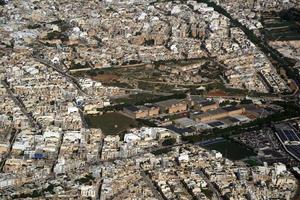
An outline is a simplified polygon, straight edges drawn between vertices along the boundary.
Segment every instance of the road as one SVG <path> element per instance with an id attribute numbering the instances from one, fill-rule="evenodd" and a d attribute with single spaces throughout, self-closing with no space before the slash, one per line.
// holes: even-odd
<path id="1" fill-rule="evenodd" d="M 17 105 L 25 116 L 27 116 L 28 119 L 32 127 L 36 128 L 38 130 L 42 129 L 42 128 L 41 124 L 38 123 L 27 110 L 22 100 L 14 94 L 10 87 L 8 82 L 5 80 L 0 81 L 5 88 L 7 92 L 16 105 Z"/>
<path id="2" fill-rule="evenodd" d="M 49 61 L 36 57 L 34 57 L 36 61 L 40 62 L 42 64 L 47 66 L 51 68 L 68 79 L 75 87 L 79 92 L 85 95 L 87 95 L 85 91 L 83 91 L 83 90 L 80 84 L 79 85 L 79 81 L 73 76 L 69 74 L 62 70 L 62 67 L 61 69 L 57 67 L 52 63 Z"/>
<path id="3" fill-rule="evenodd" d="M 63 141 L 64 135 L 63 131 L 59 139 L 57 151 L 57 154 L 54 160 L 53 164 L 51 168 L 51 172 L 55 171 L 54 170 L 54 168 L 56 164 L 60 154 L 61 146 Z"/>
<path id="4" fill-rule="evenodd" d="M 156 199 L 160 200 L 164 200 L 163 196 L 162 195 L 157 189 L 154 185 L 152 181 L 149 177 L 144 171 L 140 170 L 140 173 L 144 180 L 147 184 L 151 190 L 154 195 Z"/>
<path id="5" fill-rule="evenodd" d="M 204 97 L 209 98 L 214 98 L 218 97 L 216 98 L 231 99 L 237 99 L 241 100 L 245 99 L 245 96 L 247 95 L 203 95 Z M 267 97 L 261 96 L 263 97 L 250 97 L 255 100 L 260 100 L 277 101 L 283 101 L 285 100 L 281 97 L 274 97 L 268 96 L 270 97 L 266 96 Z"/>
<path id="6" fill-rule="evenodd" d="M 208 185 L 210 189 L 216 196 L 218 200 L 221 200 L 222 199 L 221 195 L 217 189 L 215 187 L 210 181 L 204 174 L 201 170 L 202 169 L 198 169 L 196 170 L 197 172 L 201 177 L 202 178 L 203 178 Z"/>
<path id="7" fill-rule="evenodd" d="M 228 18 L 232 24 L 238 27 L 243 31 L 247 38 L 261 50 L 269 60 L 273 60 L 277 62 L 279 66 L 285 69 L 288 73 L 289 78 L 295 80 L 295 81 L 299 87 L 300 86 L 300 82 L 299 78 L 300 78 L 294 71 L 290 63 L 286 60 L 282 54 L 272 47 L 263 39 L 254 34 L 254 32 L 250 30 L 244 25 L 236 19 L 231 16 L 224 8 L 209 0 L 197 0 L 197 2 L 207 4 L 209 8 L 210 7 L 214 8 L 214 10 Z"/>
<path id="8" fill-rule="evenodd" d="M 3 156 L 0 166 L 0 172 L 3 172 L 3 170 L 6 160 L 10 157 L 13 145 L 17 136 L 17 131 L 13 128 L 11 127 L 9 131 L 10 131 L 11 136 L 9 142 L 10 142 L 9 145 L 8 150 L 4 156 Z"/>
<path id="9" fill-rule="evenodd" d="M 88 124 L 85 118 L 84 119 L 84 114 L 82 108 L 81 108 L 78 106 L 77 106 L 80 117 L 81 117 L 82 125 L 84 128 L 88 129 Z"/>

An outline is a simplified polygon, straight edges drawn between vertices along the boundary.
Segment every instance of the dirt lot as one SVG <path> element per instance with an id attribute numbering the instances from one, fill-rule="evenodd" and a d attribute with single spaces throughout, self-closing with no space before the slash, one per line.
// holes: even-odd
<path id="1" fill-rule="evenodd" d="M 207 93 L 209 94 L 206 95 L 211 96 L 227 96 L 228 94 L 223 91 L 219 90 L 213 90 Z"/>
<path id="2" fill-rule="evenodd" d="M 116 81 L 119 79 L 119 76 L 112 74 L 99 74 L 90 78 L 94 79 L 92 80 L 98 81 L 102 83 L 108 83 Z"/>

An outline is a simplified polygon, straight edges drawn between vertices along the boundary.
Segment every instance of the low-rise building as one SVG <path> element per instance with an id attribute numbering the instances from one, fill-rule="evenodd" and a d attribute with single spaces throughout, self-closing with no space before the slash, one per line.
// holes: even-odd
<path id="1" fill-rule="evenodd" d="M 204 99 L 202 97 L 196 96 L 189 96 L 189 106 L 193 107 L 194 109 L 199 110 L 205 112 L 209 110 L 213 110 L 219 108 L 219 103 L 216 102 L 212 100 Z"/>
<path id="2" fill-rule="evenodd" d="M 151 117 L 155 116 L 159 114 L 159 107 L 154 105 L 136 106 L 134 106 L 130 105 L 132 106 L 127 106 L 123 108 L 123 112 L 129 116 L 133 118 L 138 119 L 142 118 Z"/>
<path id="3" fill-rule="evenodd" d="M 171 100 L 162 101 L 155 104 L 158 105 L 161 111 L 161 112 L 171 114 L 175 113 L 182 112 L 186 111 L 188 109 L 187 104 L 188 103 L 184 100 L 174 99 L 169 99 Z"/>
<path id="4" fill-rule="evenodd" d="M 233 106 L 231 106 L 227 107 L 219 108 L 215 110 L 210 110 L 204 113 L 198 114 L 200 115 L 195 115 L 193 118 L 197 121 L 203 122 L 216 120 L 230 116 L 235 115 L 239 115 L 244 113 L 245 112 L 245 108 Z"/>
<path id="5" fill-rule="evenodd" d="M 174 120 L 175 125 L 180 128 L 187 128 L 194 127 L 196 124 L 197 123 L 193 120 L 189 118 L 185 117 L 183 118 L 182 118 Z"/>
<path id="6" fill-rule="evenodd" d="M 95 198 L 96 196 L 97 191 L 95 190 L 97 190 L 96 187 L 91 185 L 92 186 L 81 186 L 81 196 L 84 197 L 88 197 Z"/>

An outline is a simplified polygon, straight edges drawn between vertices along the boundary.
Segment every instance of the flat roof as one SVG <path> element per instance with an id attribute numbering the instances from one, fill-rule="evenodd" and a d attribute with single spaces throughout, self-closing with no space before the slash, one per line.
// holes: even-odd
<path id="1" fill-rule="evenodd" d="M 172 99 L 168 100 L 162 101 L 156 103 L 156 105 L 158 105 L 164 107 L 168 107 L 172 105 L 177 104 L 185 100 L 183 99 Z"/>
<path id="2" fill-rule="evenodd" d="M 232 124 L 240 122 L 238 119 L 228 116 L 229 117 L 225 117 L 219 120 L 227 124 Z"/>
<path id="3" fill-rule="evenodd" d="M 174 125 L 171 125 L 164 127 L 174 132 L 181 134 L 185 133 L 189 133 L 194 132 L 194 130 L 190 128 L 181 128 L 175 127 Z"/>
<path id="4" fill-rule="evenodd" d="M 216 104 L 216 102 L 211 100 L 198 100 L 200 101 L 196 101 L 196 103 L 202 106 L 207 106 Z"/>
<path id="5" fill-rule="evenodd" d="M 216 127 L 224 125 L 225 123 L 221 121 L 214 121 L 207 123 L 207 124 L 213 127 Z"/>
<path id="6" fill-rule="evenodd" d="M 130 111 L 135 112 L 140 110 L 138 107 L 131 105 L 127 106 L 124 107 L 124 108 Z"/>
<path id="7" fill-rule="evenodd" d="M 227 106 L 229 107 L 225 107 L 221 108 L 224 109 L 224 110 L 229 112 L 232 111 L 238 110 L 242 108 L 234 106 Z"/>
<path id="8" fill-rule="evenodd" d="M 174 122 L 179 124 L 185 127 L 189 127 L 194 126 L 196 122 L 193 120 L 189 118 L 185 117 L 183 118 L 181 118 L 174 120 Z"/>

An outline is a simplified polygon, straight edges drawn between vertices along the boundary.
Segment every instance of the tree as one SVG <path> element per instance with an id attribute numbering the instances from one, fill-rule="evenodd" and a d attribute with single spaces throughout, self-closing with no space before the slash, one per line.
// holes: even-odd
<path id="1" fill-rule="evenodd" d="M 172 145 L 176 143 L 176 139 L 174 138 L 167 138 L 169 139 L 165 139 L 162 143 L 163 146 L 167 146 Z"/>

